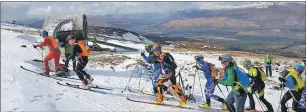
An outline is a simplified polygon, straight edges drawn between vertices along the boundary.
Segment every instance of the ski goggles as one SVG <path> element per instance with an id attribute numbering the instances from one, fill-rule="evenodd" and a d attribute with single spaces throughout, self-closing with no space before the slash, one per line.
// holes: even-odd
<path id="1" fill-rule="evenodd" d="M 160 51 L 162 49 L 158 48 L 153 48 L 150 50 L 154 52 L 155 51 Z"/>

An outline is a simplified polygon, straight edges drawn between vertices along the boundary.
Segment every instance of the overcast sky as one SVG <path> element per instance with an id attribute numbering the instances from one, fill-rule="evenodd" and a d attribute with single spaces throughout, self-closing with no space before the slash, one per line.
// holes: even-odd
<path id="1" fill-rule="evenodd" d="M 48 15 L 55 14 L 60 15 L 65 14 L 65 15 L 69 14 L 84 13 L 88 15 L 101 15 L 115 13 L 130 13 L 153 12 L 166 12 L 180 10 L 195 8 L 208 7 L 218 5 L 242 5 L 256 3 L 254 2 L 1 2 L 1 21 L 22 20 L 30 18 L 43 18 Z"/>

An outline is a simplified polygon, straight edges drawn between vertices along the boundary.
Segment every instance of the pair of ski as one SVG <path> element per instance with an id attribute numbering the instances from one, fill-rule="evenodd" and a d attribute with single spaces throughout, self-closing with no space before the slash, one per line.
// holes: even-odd
<path id="1" fill-rule="evenodd" d="M 22 66 L 20 66 L 22 69 L 36 74 L 46 77 L 54 79 L 60 81 L 64 81 L 60 78 L 72 79 L 73 80 L 80 80 L 76 78 L 65 77 L 61 77 L 47 76 L 43 74 L 45 73 L 40 73 L 26 68 Z M 87 89 L 94 92 L 106 93 L 105 94 L 107 93 L 103 92 L 102 92 L 94 90 L 95 89 L 100 89 L 112 91 L 112 89 L 108 88 L 101 87 L 97 85 L 93 85 L 89 87 L 94 89 Z M 82 85 L 77 85 L 66 83 L 67 84 L 63 84 L 59 82 L 56 82 L 60 85 L 66 86 L 78 89 L 81 89 L 86 90 L 80 86 Z"/>
<path id="2" fill-rule="evenodd" d="M 162 106 L 174 108 L 179 108 L 192 110 L 196 108 L 188 107 L 179 107 L 178 105 L 168 104 L 155 104 L 150 101 L 145 101 L 132 98 L 127 97 L 127 100 L 134 102 L 142 103 L 147 104 L 157 105 Z M 141 90 L 133 90 L 129 88 L 128 89 L 129 92 L 143 94 L 143 95 L 156 96 L 152 93 L 148 93 L 144 92 Z M 173 99 L 172 100 L 176 98 L 172 96 L 165 96 L 163 97 L 167 100 Z M 204 110 L 209 110 L 213 111 L 216 109 L 206 109 L 200 108 Z"/>
<path id="3" fill-rule="evenodd" d="M 145 95 L 153 96 L 157 96 L 152 93 L 143 92 L 142 90 L 133 90 L 129 88 L 128 87 L 128 91 L 133 93 L 137 93 Z M 165 100 L 174 99 L 176 98 L 172 96 L 165 96 L 163 97 L 167 99 Z"/>
<path id="4" fill-rule="evenodd" d="M 22 66 L 19 67 L 22 68 L 22 69 L 36 74 L 46 77 L 54 79 L 60 81 L 62 81 L 62 78 L 75 80 L 79 80 L 79 79 L 71 77 L 61 77 L 51 76 L 47 76 L 43 73 L 40 73 L 26 68 Z"/>
<path id="5" fill-rule="evenodd" d="M 165 104 L 155 104 L 150 101 L 146 101 L 140 100 L 133 98 L 126 97 L 127 100 L 130 101 L 140 103 L 149 104 L 161 106 L 173 108 L 178 108 L 192 110 L 197 110 L 202 111 L 200 110 L 205 110 L 213 112 L 222 112 L 222 111 L 221 109 L 207 108 L 202 108 L 198 107 L 200 108 L 187 107 L 183 106 L 184 107 L 180 107 L 177 105 L 169 104 L 163 103 Z M 187 103 L 186 105 L 188 105 Z"/>
<path id="6" fill-rule="evenodd" d="M 77 89 L 86 90 L 93 92 L 104 94 L 107 94 L 107 92 L 101 91 L 99 90 L 106 90 L 111 91 L 114 89 L 100 87 L 96 85 L 90 86 L 87 88 L 83 88 L 82 85 L 72 84 L 66 82 L 65 84 L 61 83 L 62 82 L 58 82 L 56 83 L 62 86 L 65 86 Z"/>

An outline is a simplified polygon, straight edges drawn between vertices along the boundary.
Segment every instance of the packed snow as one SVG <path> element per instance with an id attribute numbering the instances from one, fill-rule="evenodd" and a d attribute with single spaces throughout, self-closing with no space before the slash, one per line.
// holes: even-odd
<path id="1" fill-rule="evenodd" d="M 41 55 L 38 50 L 34 49 L 32 46 L 37 40 L 41 40 L 41 37 L 8 31 L 1 29 L 1 107 L 1 111 L 211 111 L 198 108 L 198 107 L 202 102 L 200 84 L 196 78 L 194 96 L 198 103 L 190 103 L 184 106 L 194 108 L 191 110 L 178 108 L 174 108 L 128 101 L 125 97 L 140 99 L 146 101 L 151 101 L 156 97 L 126 91 L 122 94 L 121 92 L 126 86 L 129 79 L 136 65 L 131 67 L 123 68 L 122 67 L 135 63 L 137 59 L 141 59 L 140 52 L 128 52 L 113 54 L 116 55 L 123 55 L 130 58 L 111 69 L 109 68 L 96 66 L 95 68 L 86 67 L 87 72 L 92 75 L 95 80 L 93 83 L 105 87 L 113 89 L 112 91 L 104 90 L 97 90 L 107 94 L 71 88 L 59 85 L 58 85 L 56 80 L 38 75 L 21 69 L 20 66 L 23 66 L 27 68 L 38 72 L 42 72 L 42 63 L 34 62 L 31 60 L 36 59 L 41 59 Z M 181 68 L 181 72 L 185 85 L 192 85 L 193 81 L 194 69 L 191 67 L 195 64 L 193 57 L 198 53 L 185 52 L 187 53 L 179 53 L 171 52 L 176 61 L 179 66 L 177 72 L 177 74 Z M 135 89 L 143 89 L 143 91 L 148 92 L 152 91 L 151 86 L 151 82 L 147 73 L 148 71 L 139 65 L 138 65 L 134 76 L 129 84 L 130 88 Z M 278 107 L 281 91 L 277 90 L 269 89 L 274 84 L 266 84 L 265 97 L 273 106 L 276 111 Z M 221 65 L 217 58 L 216 54 L 210 54 L 205 52 L 201 52 L 204 56 L 206 61 L 216 64 L 219 68 Z M 143 44 L 126 43 L 115 40 L 107 41 L 143 50 Z M 220 103 L 212 99 L 212 108 L 220 109 L 221 103 Z M 278 82 L 278 72 L 273 71 L 273 77 L 267 79 Z M 81 84 L 82 81 L 66 79 L 61 82 L 67 82 L 75 84 Z M 203 90 L 206 80 L 201 72 L 200 72 L 202 88 Z M 164 103 L 176 105 L 178 104 L 178 100 L 168 100 Z M 225 86 L 219 85 L 226 97 L 228 92 Z M 224 97 L 217 87 L 214 93 L 220 97 Z M 254 97 L 257 109 L 262 110 L 258 102 L 255 96 Z M 249 106 L 248 99 L 244 106 Z M 72 76 L 77 78 L 73 71 Z M 10 28 L 18 28 L 15 26 L 10 26 Z M 19 47 L 22 45 L 26 45 L 28 47 Z M 236 59 L 240 59 L 240 57 L 233 57 Z M 288 104 L 291 104 L 291 99 Z"/>

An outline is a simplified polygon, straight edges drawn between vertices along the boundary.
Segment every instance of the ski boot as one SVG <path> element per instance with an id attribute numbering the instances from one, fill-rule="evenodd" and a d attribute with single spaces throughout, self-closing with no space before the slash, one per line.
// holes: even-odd
<path id="1" fill-rule="evenodd" d="M 89 86 L 93 86 L 92 81 L 95 80 L 91 77 L 87 79 L 88 84 Z"/>
<path id="2" fill-rule="evenodd" d="M 86 79 L 84 79 L 82 80 L 83 86 L 81 88 L 85 89 L 89 89 L 88 83 Z"/>
<path id="3" fill-rule="evenodd" d="M 255 108 L 249 107 L 248 107 L 243 110 L 255 110 Z"/>
<path id="4" fill-rule="evenodd" d="M 266 112 L 274 112 L 274 110 L 265 110 L 267 111 L 263 111 Z"/>
<path id="5" fill-rule="evenodd" d="M 178 106 L 181 107 L 182 107 L 186 104 L 188 104 L 188 100 L 183 100 L 185 101 L 181 101 Z"/>
<path id="6" fill-rule="evenodd" d="M 162 101 L 158 101 L 160 100 L 156 99 L 151 101 L 153 102 L 151 103 L 156 104 L 164 104 L 164 102 Z"/>
<path id="7" fill-rule="evenodd" d="M 199 107 L 202 108 L 211 108 L 211 105 L 206 103 L 204 103 Z"/>
<path id="8" fill-rule="evenodd" d="M 67 75 L 65 71 L 57 71 L 55 75 L 58 77 L 67 77 Z"/>
<path id="9" fill-rule="evenodd" d="M 50 77 L 49 72 L 46 72 L 42 73 L 42 75 L 49 77 Z"/>
<path id="10" fill-rule="evenodd" d="M 228 110 L 226 104 L 222 104 L 221 108 L 220 106 L 221 110 L 226 111 Z"/>

